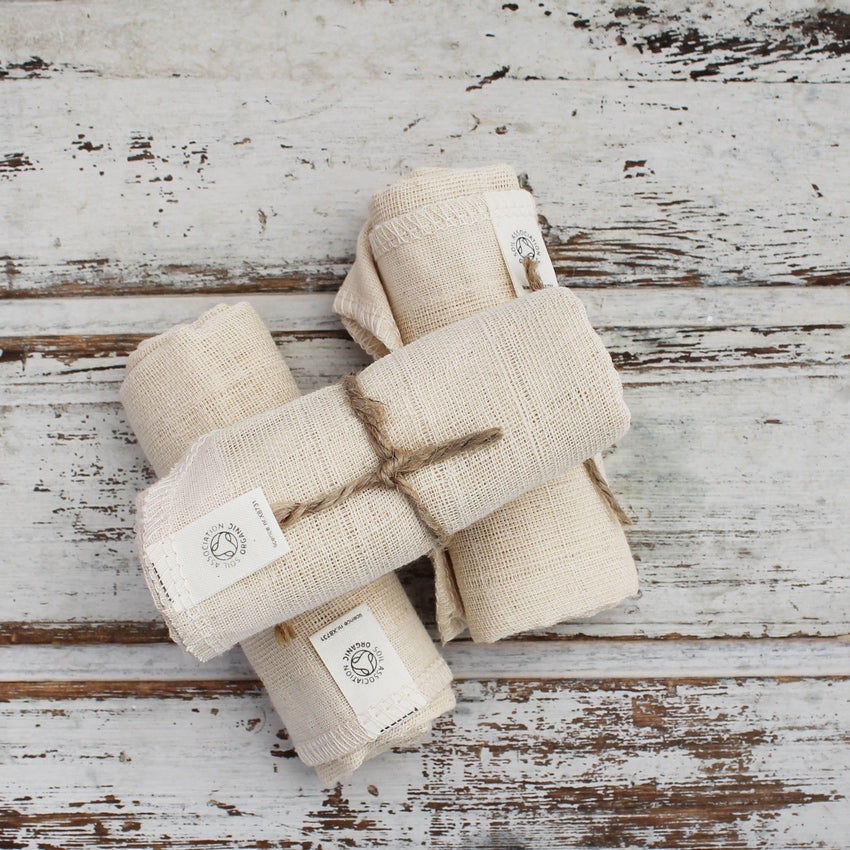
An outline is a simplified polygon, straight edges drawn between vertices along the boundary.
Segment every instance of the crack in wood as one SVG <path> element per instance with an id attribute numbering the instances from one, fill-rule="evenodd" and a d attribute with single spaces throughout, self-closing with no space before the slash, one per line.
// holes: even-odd
<path id="1" fill-rule="evenodd" d="M 465 91 L 471 91 L 481 89 L 485 86 L 497 80 L 504 78 L 510 72 L 510 66 L 505 65 L 500 68 L 487 75 L 480 77 L 477 83 L 467 86 Z"/>
<path id="2" fill-rule="evenodd" d="M 32 56 L 28 59 L 21 62 L 9 62 L 0 64 L 0 80 L 9 79 L 20 79 L 25 78 L 29 79 L 40 78 L 46 75 L 48 71 L 56 70 L 56 68 L 38 56 Z"/>

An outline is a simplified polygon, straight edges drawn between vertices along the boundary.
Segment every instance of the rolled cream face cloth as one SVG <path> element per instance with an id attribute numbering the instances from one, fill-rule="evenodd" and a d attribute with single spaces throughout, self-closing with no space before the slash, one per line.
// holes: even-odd
<path id="1" fill-rule="evenodd" d="M 629 426 L 619 378 L 580 301 L 566 289 L 547 289 L 475 314 L 406 345 L 344 381 L 197 439 L 166 476 L 140 495 L 137 504 L 137 535 L 143 572 L 174 639 L 199 658 L 208 659 L 261 630 L 323 604 L 450 542 L 452 535 L 612 444 Z"/>
<path id="2" fill-rule="evenodd" d="M 269 628 L 243 641 L 242 647 L 268 692 L 302 761 L 315 768 L 324 782 L 331 784 L 390 747 L 412 744 L 429 731 L 433 719 L 454 707 L 450 670 L 438 653 L 394 574 L 389 574 L 299 616 L 278 628 Z M 290 373 L 261 319 L 247 303 L 216 306 L 191 324 L 182 325 L 142 343 L 130 356 L 121 395 L 128 417 L 156 474 L 165 475 L 196 437 L 283 405 L 300 395 Z M 322 651 L 313 644 L 333 629 L 337 630 Z M 226 548 L 227 532 L 220 539 Z"/>
<path id="3" fill-rule="evenodd" d="M 333 304 L 353 338 L 374 357 L 382 356 L 434 330 L 525 293 L 528 286 L 525 258 L 532 260 L 538 284 L 555 286 L 557 281 L 540 232 L 535 202 L 508 165 L 497 165 L 467 170 L 431 169 L 417 170 L 372 198 L 368 223 L 360 233 L 355 261 Z M 614 606 L 638 591 L 637 572 L 619 517 L 610 505 L 600 459 L 568 470 L 455 535 L 447 551 L 434 553 L 440 633 L 446 641 L 467 626 L 474 641 L 489 642 L 520 632 L 590 615 Z"/>

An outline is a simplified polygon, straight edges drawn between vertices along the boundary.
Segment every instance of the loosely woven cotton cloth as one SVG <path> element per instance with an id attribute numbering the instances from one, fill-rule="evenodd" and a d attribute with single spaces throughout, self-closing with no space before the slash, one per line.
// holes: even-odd
<path id="1" fill-rule="evenodd" d="M 428 553 L 435 538 L 401 488 L 375 483 L 300 519 L 285 529 L 289 551 L 227 586 L 202 596 L 190 576 L 193 562 L 181 550 L 182 535 L 205 526 L 221 507 L 258 490 L 271 507 L 320 501 L 380 466 L 370 437 L 341 383 L 298 398 L 286 405 L 199 437 L 167 474 L 138 497 L 136 530 L 142 566 L 155 600 L 177 642 L 204 661 L 269 626 L 309 610 Z M 449 537 L 612 444 L 628 429 L 629 417 L 618 376 L 580 301 L 566 289 L 546 289 L 473 315 L 420 338 L 368 366 L 358 377 L 359 388 L 384 412 L 386 437 L 402 456 L 418 448 L 438 447 L 498 428 L 500 440 L 426 464 L 407 476 L 420 504 Z"/>
<path id="2" fill-rule="evenodd" d="M 327 783 L 335 782 L 367 760 L 393 746 L 409 745 L 427 733 L 434 718 L 454 707 L 450 673 L 393 573 L 290 620 L 283 642 L 272 627 L 242 642 L 243 650 L 266 687 L 299 756 Z M 152 467 L 160 477 L 168 472 L 193 440 L 213 430 L 235 424 L 255 414 L 280 407 L 299 395 L 291 374 L 259 316 L 247 303 L 216 306 L 191 324 L 182 325 L 146 341 L 130 356 L 121 394 L 127 416 Z M 410 672 L 417 694 L 402 694 L 416 710 L 376 737 L 364 729 L 308 637 L 365 602 Z"/>
<path id="3" fill-rule="evenodd" d="M 415 171 L 371 199 L 368 221 L 359 236 L 355 261 L 333 303 L 353 339 L 376 358 L 438 328 L 521 294 L 509 272 L 511 234 L 535 230 L 542 256 L 544 252 L 533 196 L 520 188 L 515 172 L 506 164 L 466 170 L 426 169 Z M 583 467 L 577 466 L 456 535 L 446 553 L 435 552 L 439 627 L 445 641 L 467 626 L 473 641 L 490 642 L 519 632 L 592 615 L 615 605 L 638 591 L 637 572 L 622 526 Z"/>

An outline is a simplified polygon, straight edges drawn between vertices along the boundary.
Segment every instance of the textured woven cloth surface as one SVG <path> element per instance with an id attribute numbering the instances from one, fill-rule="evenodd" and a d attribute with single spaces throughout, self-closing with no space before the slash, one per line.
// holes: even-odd
<path id="1" fill-rule="evenodd" d="M 325 782 L 332 783 L 389 747 L 412 744 L 429 731 L 433 719 L 454 706 L 450 674 L 394 574 L 390 574 L 292 619 L 288 625 L 295 636 L 282 645 L 272 627 L 244 640 L 241 647 L 263 682 L 299 756 L 315 768 Z M 165 475 L 193 440 L 208 432 L 240 422 L 253 415 L 284 405 L 299 395 L 291 374 L 259 316 L 247 303 L 214 307 L 193 323 L 180 326 L 142 343 L 129 359 L 127 376 L 121 392 L 126 413 L 155 472 Z M 309 640 L 309 636 L 365 601 L 369 606 L 427 702 L 414 713 L 377 737 L 367 734 Z"/>
<path id="2" fill-rule="evenodd" d="M 530 207 L 537 222 L 530 194 L 520 189 L 517 176 L 508 165 L 496 165 L 469 170 L 423 169 L 411 173 L 371 199 L 368 221 L 359 236 L 355 261 L 333 304 L 355 341 L 376 358 L 447 324 L 517 296 L 492 219 L 487 193 L 496 193 L 503 206 Z M 440 631 L 445 641 L 467 626 L 474 641 L 491 641 L 523 631 L 591 615 L 615 605 L 638 591 L 636 568 L 623 529 L 582 466 L 578 466 L 528 493 L 456 535 L 447 553 L 434 552 Z"/>
<path id="3" fill-rule="evenodd" d="M 363 427 L 350 408 L 340 384 L 301 397 L 288 404 L 197 439 L 168 474 L 138 497 L 137 532 L 142 565 L 155 599 L 176 640 L 201 659 L 207 659 L 267 627 L 329 601 L 429 552 L 434 542 L 404 496 L 390 487 L 371 486 L 326 510 L 305 516 L 286 530 L 291 551 L 222 590 L 180 611 L 172 600 L 183 579 L 183 564 L 168 543 L 175 533 L 237 497 L 259 486 L 272 504 L 312 500 L 376 467 L 376 457 Z M 451 535 L 612 444 L 629 426 L 619 378 L 580 301 L 566 289 L 547 289 L 472 315 L 400 348 L 360 372 L 359 383 L 367 396 L 385 405 L 387 437 L 399 449 L 436 445 L 496 427 L 503 437 L 492 445 L 425 466 L 409 476 L 424 505 Z M 155 565 L 148 554 L 155 548 L 161 554 Z"/>

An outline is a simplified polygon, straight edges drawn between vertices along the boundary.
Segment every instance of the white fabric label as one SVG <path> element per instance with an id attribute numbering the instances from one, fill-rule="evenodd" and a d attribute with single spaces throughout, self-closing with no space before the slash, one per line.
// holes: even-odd
<path id="1" fill-rule="evenodd" d="M 177 612 L 190 608 L 265 566 L 290 551 L 290 547 L 261 488 L 257 488 L 232 500 L 147 548 L 146 553 Z"/>
<path id="2" fill-rule="evenodd" d="M 312 644 L 366 732 L 376 738 L 387 729 L 427 705 L 427 699 L 416 686 L 409 672 L 378 621 L 367 604 L 363 603 L 322 628 L 310 637 Z"/>
<path id="3" fill-rule="evenodd" d="M 483 192 L 483 194 L 503 257 L 518 297 L 528 291 L 529 287 L 523 262 L 526 256 L 538 261 L 537 272 L 545 286 L 558 286 L 557 278 L 541 233 L 534 200 L 530 193 L 524 190 Z"/>

